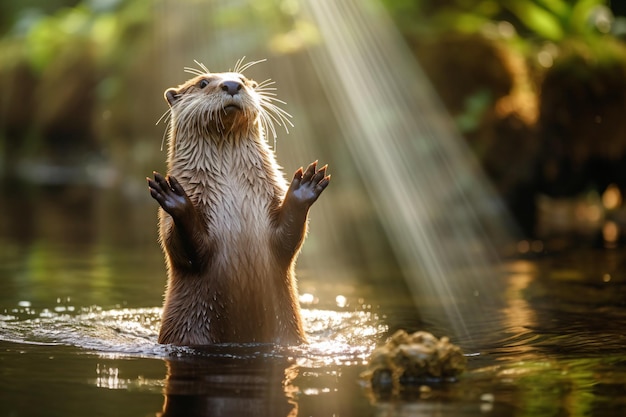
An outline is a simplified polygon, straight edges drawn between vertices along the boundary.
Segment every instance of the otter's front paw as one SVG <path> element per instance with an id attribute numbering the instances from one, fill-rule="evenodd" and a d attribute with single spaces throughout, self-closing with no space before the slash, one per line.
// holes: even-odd
<path id="1" fill-rule="evenodd" d="M 306 171 L 303 171 L 303 168 L 299 168 L 296 172 L 289 188 L 287 197 L 295 201 L 308 206 L 313 204 L 328 185 L 330 181 L 330 175 L 326 176 L 327 164 L 318 170 L 317 167 L 317 160 L 307 167 Z"/>
<path id="2" fill-rule="evenodd" d="M 188 214 L 190 210 L 193 210 L 193 205 L 182 187 L 173 176 L 164 177 L 157 172 L 154 172 L 154 179 L 148 178 L 147 179 L 151 196 L 158 202 L 163 209 L 175 219 Z"/>

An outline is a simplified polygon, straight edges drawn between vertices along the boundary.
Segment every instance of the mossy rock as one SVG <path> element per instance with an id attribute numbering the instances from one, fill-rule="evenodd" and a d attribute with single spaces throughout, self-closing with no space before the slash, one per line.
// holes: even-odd
<path id="1" fill-rule="evenodd" d="M 368 361 L 368 368 L 362 375 L 374 392 L 383 394 L 392 393 L 398 393 L 408 387 L 437 382 L 453 382 L 466 368 L 466 359 L 459 347 L 451 343 L 447 337 L 437 338 L 430 333 L 421 331 L 410 334 L 403 330 L 397 330 L 384 345 L 376 349 L 371 355 Z"/>

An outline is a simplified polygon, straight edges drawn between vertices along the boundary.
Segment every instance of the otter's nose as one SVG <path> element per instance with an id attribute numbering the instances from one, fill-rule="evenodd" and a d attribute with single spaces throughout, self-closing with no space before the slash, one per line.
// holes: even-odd
<path id="1" fill-rule="evenodd" d="M 236 95 L 241 89 L 243 85 L 243 84 L 237 81 L 223 81 L 220 86 L 222 90 L 232 96 Z"/>

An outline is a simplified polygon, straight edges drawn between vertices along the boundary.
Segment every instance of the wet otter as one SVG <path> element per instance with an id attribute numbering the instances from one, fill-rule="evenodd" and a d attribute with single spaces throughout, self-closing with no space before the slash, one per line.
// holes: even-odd
<path id="1" fill-rule="evenodd" d="M 235 342 L 298 344 L 306 341 L 301 319 L 294 270 L 295 261 L 306 234 L 308 210 L 330 182 L 325 166 L 318 169 L 315 161 L 306 170 L 298 169 L 288 187 L 265 137 L 266 130 L 275 131 L 271 121 L 287 122 L 284 111 L 273 104 L 274 98 L 267 93 L 269 82 L 258 84 L 241 74 L 249 65 L 239 63 L 233 72 L 211 73 L 201 64 L 203 71 L 192 71 L 196 76 L 178 87 L 169 89 L 164 93 L 171 113 L 168 150 L 168 176 L 156 173 L 148 181 L 150 193 L 159 204 L 159 238 L 166 260 L 168 276 L 159 340 L 162 344 L 193 345 Z"/>

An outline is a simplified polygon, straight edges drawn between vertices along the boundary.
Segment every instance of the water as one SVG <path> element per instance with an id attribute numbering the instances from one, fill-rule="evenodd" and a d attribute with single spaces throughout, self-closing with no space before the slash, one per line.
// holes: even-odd
<path id="1" fill-rule="evenodd" d="M 165 274 L 160 251 L 156 242 L 155 213 L 150 201 L 118 197 L 116 189 L 90 191 L 72 185 L 63 188 L 31 187 L 29 192 L 3 201 L 3 210 L 13 214 L 0 220 L 0 416 L 70 415 L 141 416 L 169 415 L 348 416 L 481 416 L 622 415 L 626 375 L 626 337 L 623 333 L 626 317 L 626 275 L 623 271 L 623 249 L 601 250 L 585 249 L 505 262 L 500 273 L 504 285 L 497 295 L 504 305 L 469 321 L 471 338 L 452 338 L 468 354 L 468 370 L 456 383 L 432 385 L 429 391 L 409 390 L 399 399 L 376 398 L 359 377 L 368 353 L 394 329 L 427 330 L 442 336 L 452 330 L 423 320 L 413 305 L 413 299 L 392 275 L 387 281 L 346 281 L 337 276 L 317 277 L 300 268 L 305 323 L 311 339 L 310 347 L 283 349 L 260 345 L 219 346 L 198 350 L 157 345 L 156 339 Z M 70 196 L 84 204 L 69 205 L 46 197 L 51 194 Z M 137 222 L 123 222 L 107 213 L 123 211 Z M 90 219 L 76 228 L 77 210 Z M 54 216 L 55 225 L 44 223 L 38 216 Z M 106 206 L 90 213 L 84 209 L 97 203 Z M 445 306 L 449 299 L 423 301 Z M 150 213 L 144 217 L 135 216 L 134 211 Z M 355 267 L 355 275 L 368 276 Z"/>

